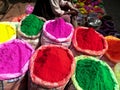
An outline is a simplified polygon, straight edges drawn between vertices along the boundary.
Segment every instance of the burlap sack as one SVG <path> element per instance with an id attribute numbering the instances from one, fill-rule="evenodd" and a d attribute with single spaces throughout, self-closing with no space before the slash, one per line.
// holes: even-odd
<path id="1" fill-rule="evenodd" d="M 71 69 L 69 75 L 66 76 L 63 80 L 56 82 L 50 82 L 43 80 L 40 78 L 38 78 L 35 74 L 34 76 L 33 70 L 34 66 L 33 68 L 34 64 L 34 61 L 38 52 L 39 52 L 39 50 L 49 47 L 59 47 L 68 51 L 68 55 L 69 54 L 73 56 L 71 51 L 68 49 L 62 46 L 56 45 L 44 45 L 40 47 L 35 51 L 35 52 L 32 57 L 31 57 L 29 70 L 30 70 L 28 81 L 28 86 L 29 90 L 64 90 L 65 87 L 69 81 L 70 78 L 73 73 L 75 68 L 75 64 L 74 59 L 71 65 Z"/>
<path id="2" fill-rule="evenodd" d="M 12 40 L 6 43 L 0 45 L 0 61 L 1 65 L 0 66 L 0 90 L 27 90 L 26 87 L 27 89 L 26 71 L 27 73 L 29 62 L 29 60 L 31 56 L 34 51 L 32 47 L 27 43 L 26 43 L 21 40 L 17 39 L 13 40 Z"/>
<path id="3" fill-rule="evenodd" d="M 24 17 L 20 22 L 18 26 L 17 32 L 17 36 L 18 38 L 27 42 L 28 42 L 35 50 L 38 45 L 40 40 L 39 41 L 41 33 L 42 29 L 41 30 L 38 34 L 33 36 L 29 36 L 23 33 L 20 28 L 21 28 L 21 25 L 22 21 L 26 18 Z M 45 22 L 47 20 L 42 17 L 37 17 L 36 15 L 36 17 Z M 27 14 L 27 16 L 28 16 L 28 15 Z"/>
<path id="4" fill-rule="evenodd" d="M 13 79 L 7 80 L 0 80 L 0 90 L 27 90 L 28 86 L 27 88 L 27 77 L 23 75 L 23 76 L 18 77 Z"/>
<path id="5" fill-rule="evenodd" d="M 88 55 L 98 57 L 100 58 L 103 54 L 104 56 L 104 54 L 108 48 L 108 46 L 107 42 L 103 36 L 95 31 L 94 33 L 96 34 L 101 38 L 104 48 L 100 50 L 95 50 L 87 49 L 83 49 L 83 47 L 79 47 L 78 45 L 77 38 L 76 37 L 79 30 L 80 29 L 90 29 L 88 27 L 84 27 L 80 26 L 81 27 L 77 27 L 75 30 L 74 35 L 72 40 L 72 44 L 71 44 L 70 48 L 74 54 L 74 56 L 78 56 L 82 54 L 84 55 Z M 87 41 L 86 39 L 85 41 Z M 88 43 L 90 43 L 89 41 Z M 84 37 L 83 36 L 83 38 L 84 38 Z M 94 41 L 93 40 L 93 42 L 94 42 Z M 82 43 L 82 42 L 81 41 L 81 43 Z M 95 43 L 95 45 L 96 45 L 96 44 Z"/>
<path id="6" fill-rule="evenodd" d="M 67 47 L 69 47 L 71 44 L 72 39 L 74 30 L 73 26 L 69 23 L 66 22 L 66 24 L 65 22 L 66 26 L 70 26 L 71 28 L 71 33 L 67 36 L 64 38 L 57 38 L 46 30 L 48 28 L 46 28 L 48 24 L 55 21 L 56 20 L 49 20 L 48 22 L 47 20 L 43 26 L 43 30 L 41 40 L 41 44 L 43 45 L 47 45 L 52 44 L 61 45 Z M 65 27 L 62 27 L 62 24 L 60 28 L 63 28 Z M 53 30 L 55 30 L 54 27 Z M 59 28 L 59 27 L 58 26 L 58 28 Z M 67 31 L 67 30 L 66 29 L 66 31 Z M 63 32 L 64 32 L 64 31 L 63 30 Z"/>

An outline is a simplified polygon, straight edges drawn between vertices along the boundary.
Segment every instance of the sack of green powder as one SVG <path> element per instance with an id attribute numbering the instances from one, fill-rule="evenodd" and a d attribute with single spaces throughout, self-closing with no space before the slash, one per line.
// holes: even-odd
<path id="1" fill-rule="evenodd" d="M 101 60 L 91 56 L 82 55 L 80 56 L 75 57 L 76 64 L 76 68 L 74 73 L 72 77 L 72 80 L 74 85 L 76 89 L 77 90 L 119 90 L 119 86 L 117 80 L 113 71 L 109 65 L 105 62 L 104 62 Z"/>
<path id="2" fill-rule="evenodd" d="M 11 40 L 16 39 L 16 26 L 13 24 L 9 22 L 0 22 L 0 44 L 4 43 Z"/>
<path id="3" fill-rule="evenodd" d="M 18 38 L 23 40 L 27 42 L 33 46 L 33 48 L 36 48 L 39 43 L 39 39 L 41 34 L 44 23 L 46 21 L 43 17 L 39 17 L 35 15 L 31 14 L 30 14 L 25 17 L 20 21 L 17 33 L 18 37 L 17 35 Z"/>
<path id="4" fill-rule="evenodd" d="M 95 31 L 95 29 L 90 27 L 84 27 L 80 26 L 76 28 L 75 27 L 74 37 L 73 35 L 72 43 L 71 48 L 72 46 L 71 50 L 74 52 L 75 56 L 79 55 L 78 56 L 82 54 L 94 56 L 100 56 L 104 55 L 104 54 L 108 48 L 108 46 L 107 42 L 103 36 L 104 35 L 102 35 Z"/>
<path id="5" fill-rule="evenodd" d="M 18 39 L 13 39 L 15 40 L 12 40 L 2 44 L 0 44 L 0 79 L 1 85 L 0 85 L 2 89 L 3 90 L 18 90 L 19 87 L 20 89 L 21 83 L 23 80 L 25 75 L 28 70 L 29 61 L 33 52 L 34 52 L 34 50 L 28 43 L 24 42 L 23 41 Z"/>
<path id="6" fill-rule="evenodd" d="M 68 48 L 58 45 L 43 45 L 37 49 L 36 50 L 32 56 L 31 55 L 30 63 L 29 72 L 30 70 L 29 77 L 29 83 L 28 81 L 29 85 L 29 90 L 64 90 L 64 89 L 70 78 L 74 72 L 75 66 L 75 61 L 72 53 Z"/>
<path id="7" fill-rule="evenodd" d="M 41 44 L 43 45 L 47 45 L 52 44 L 61 45 L 67 47 L 69 47 L 71 44 L 72 39 L 73 35 L 74 29 L 72 25 L 72 24 L 65 22 L 63 18 L 57 18 L 53 20 L 50 20 L 46 21 L 44 25 L 43 26 L 43 30 L 41 40 Z"/>

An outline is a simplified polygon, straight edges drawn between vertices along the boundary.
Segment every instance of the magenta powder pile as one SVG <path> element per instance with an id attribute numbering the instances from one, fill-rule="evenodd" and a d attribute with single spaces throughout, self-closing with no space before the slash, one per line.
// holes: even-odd
<path id="1" fill-rule="evenodd" d="M 50 22 L 48 23 L 47 23 L 46 27 L 46 31 L 52 35 L 56 38 L 65 38 L 69 36 L 72 30 L 72 26 L 71 26 L 65 22 L 63 18 L 58 18 L 53 21 L 53 20 L 48 21 Z"/>
<path id="2" fill-rule="evenodd" d="M 22 41 L 17 39 L 16 39 L 11 41 L 0 45 L 0 75 L 3 74 L 7 74 L 7 73 L 9 74 L 22 73 L 21 70 L 23 71 L 25 70 L 22 70 L 24 66 L 29 60 L 31 56 L 32 52 L 33 54 L 33 49 L 31 48 L 32 47 Z M 29 67 L 26 67 L 26 71 L 27 69 Z"/>

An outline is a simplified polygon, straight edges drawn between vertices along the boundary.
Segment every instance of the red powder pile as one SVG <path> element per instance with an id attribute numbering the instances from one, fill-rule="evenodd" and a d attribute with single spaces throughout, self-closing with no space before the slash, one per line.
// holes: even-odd
<path id="1" fill-rule="evenodd" d="M 69 52 L 65 50 L 60 47 L 48 47 L 43 49 L 42 49 L 38 51 L 37 56 L 35 59 L 33 73 L 38 77 L 45 81 L 54 82 L 60 81 L 64 79 L 65 77 L 69 75 L 71 68 L 72 60 L 73 60 L 71 55 L 68 53 Z"/>
<path id="2" fill-rule="evenodd" d="M 105 48 L 104 41 L 104 39 L 100 37 L 101 36 L 97 33 L 96 32 L 93 28 L 78 28 L 76 35 L 76 39 L 78 46 L 79 47 L 83 49 L 85 49 L 97 51 L 101 50 Z"/>

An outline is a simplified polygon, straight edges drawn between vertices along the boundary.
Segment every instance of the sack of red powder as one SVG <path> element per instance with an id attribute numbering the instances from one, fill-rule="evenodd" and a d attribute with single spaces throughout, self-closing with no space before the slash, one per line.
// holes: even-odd
<path id="1" fill-rule="evenodd" d="M 73 51 L 76 55 L 76 51 L 78 55 L 82 54 L 85 54 L 95 56 L 100 56 L 104 54 L 108 48 L 108 46 L 107 42 L 103 36 L 95 31 L 93 28 L 84 27 L 78 26 L 80 27 L 75 28 L 75 32 L 73 37 L 72 44 L 75 51 Z M 79 51 L 79 54 L 78 53 Z"/>
<path id="2" fill-rule="evenodd" d="M 62 46 L 56 45 L 44 45 L 40 47 L 39 47 L 32 56 L 30 62 L 30 78 L 28 79 L 32 79 L 29 82 L 29 87 L 30 89 L 28 90 L 36 90 L 36 89 L 40 90 L 44 88 L 44 90 L 63 90 L 68 82 L 70 78 L 74 71 L 75 67 L 75 63 L 73 55 L 71 51 L 67 48 Z"/>
<path id="3" fill-rule="evenodd" d="M 45 19 L 41 17 L 37 17 L 36 15 L 30 14 L 28 15 L 22 19 L 18 27 L 18 34 L 17 34 L 19 39 L 20 39 L 24 40 L 30 44 L 35 48 L 36 48 L 39 42 L 39 40 L 42 30 L 43 25 L 46 20 Z"/>
<path id="4" fill-rule="evenodd" d="M 41 39 L 41 44 L 44 45 L 53 44 L 62 45 L 66 47 L 69 47 L 71 43 L 71 40 L 73 36 L 74 29 L 72 25 L 72 24 L 65 22 L 63 18 L 56 18 L 58 19 L 50 20 L 46 21 L 44 25 L 43 26 L 43 31 Z"/>
<path id="5" fill-rule="evenodd" d="M 4 88 L 6 90 L 7 90 L 6 88 L 9 88 L 9 90 L 17 90 L 19 89 L 14 89 L 17 85 L 20 86 L 20 80 L 21 82 L 28 69 L 28 67 L 29 61 L 34 50 L 33 49 L 28 43 L 24 42 L 23 41 L 18 39 L 13 39 L 15 40 L 12 40 L 2 44 L 0 44 L 0 81 L 4 84 L 2 88 Z M 15 84 L 16 86 L 14 86 Z M 19 88 L 18 86 L 17 88 Z"/>

